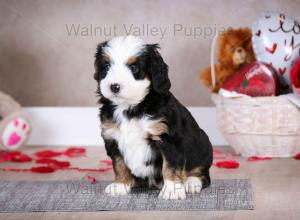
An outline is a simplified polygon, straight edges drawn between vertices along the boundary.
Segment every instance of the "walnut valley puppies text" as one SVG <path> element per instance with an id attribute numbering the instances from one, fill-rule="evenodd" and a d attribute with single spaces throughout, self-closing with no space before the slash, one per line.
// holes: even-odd
<path id="1" fill-rule="evenodd" d="M 167 37 L 188 37 L 194 39 L 209 39 L 217 34 L 225 31 L 225 27 L 220 27 L 215 24 L 211 26 L 203 26 L 199 25 L 191 26 L 187 26 L 183 24 L 176 23 L 171 25 L 163 26 L 147 24 L 142 24 L 138 25 L 130 24 L 110 25 L 106 26 L 91 24 L 82 24 L 78 23 L 76 24 L 66 24 L 65 28 L 67 36 L 74 37 L 114 37 L 120 35 L 132 35 L 142 37 L 156 37 L 161 40 Z"/>

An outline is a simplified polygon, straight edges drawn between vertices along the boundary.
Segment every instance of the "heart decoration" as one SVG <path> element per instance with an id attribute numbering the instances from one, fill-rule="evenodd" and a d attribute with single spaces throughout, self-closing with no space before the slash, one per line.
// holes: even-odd
<path id="1" fill-rule="evenodd" d="M 275 52 L 277 47 L 277 43 L 274 43 L 272 47 L 273 48 L 270 48 L 266 47 L 266 51 L 272 54 L 274 54 L 274 52 Z"/>
<path id="2" fill-rule="evenodd" d="M 293 18 L 285 15 L 286 14 L 275 12 L 267 12 L 261 17 L 253 23 L 252 28 L 252 40 L 254 51 L 256 58 L 259 62 L 265 63 L 272 66 L 279 76 L 283 76 L 288 83 L 288 84 L 292 84 L 290 80 L 289 75 L 290 70 L 294 63 L 296 59 L 300 57 L 300 22 Z"/>
<path id="3" fill-rule="evenodd" d="M 277 81 L 277 76 L 275 72 L 270 68 L 266 65 L 256 62 L 253 63 L 246 66 L 238 72 L 235 73 L 229 76 L 226 80 L 222 85 L 222 89 L 229 91 L 233 91 L 242 94 L 248 95 L 253 97 L 262 96 L 273 96 L 278 94 Z"/>

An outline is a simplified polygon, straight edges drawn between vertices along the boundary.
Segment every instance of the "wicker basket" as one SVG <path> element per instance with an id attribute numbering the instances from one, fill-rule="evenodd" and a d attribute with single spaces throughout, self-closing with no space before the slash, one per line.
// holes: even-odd
<path id="1" fill-rule="evenodd" d="M 262 97 L 254 98 L 250 97 L 230 98 L 226 98 L 222 96 L 214 94 L 212 98 L 216 106 L 219 127 L 228 143 L 232 146 L 237 153 L 241 153 L 242 156 L 277 157 L 291 157 L 300 152 L 300 110 L 283 96 L 273 97 Z"/>
<path id="2" fill-rule="evenodd" d="M 218 122 L 220 129 L 230 146 L 232 146 L 235 151 L 246 157 L 252 156 L 267 157 L 291 157 L 300 152 L 300 109 L 293 104 L 284 96 L 270 97 L 251 97 L 227 98 L 213 93 L 212 98 L 216 105 Z M 212 43 L 211 54 L 212 84 L 215 85 L 214 54 L 217 38 L 219 36 L 215 36 Z"/>

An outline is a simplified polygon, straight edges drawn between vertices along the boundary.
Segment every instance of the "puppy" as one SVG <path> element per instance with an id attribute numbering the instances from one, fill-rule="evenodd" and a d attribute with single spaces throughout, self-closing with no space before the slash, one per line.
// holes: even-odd
<path id="1" fill-rule="evenodd" d="M 145 44 L 140 38 L 132 36 L 117 37 L 109 41 L 99 44 L 95 56 L 95 72 L 94 77 L 97 82 L 97 92 L 100 97 L 100 114 L 102 135 L 108 156 L 112 159 L 116 180 L 105 188 L 105 192 L 111 195 L 124 195 L 130 192 L 131 188 L 145 180 L 149 186 L 162 187 L 159 197 L 165 199 L 186 199 L 186 193 L 199 193 L 202 188 L 210 185 L 209 169 L 212 163 L 212 146 L 207 135 L 198 125 L 190 113 L 170 92 L 171 83 L 168 77 L 168 67 L 158 51 L 159 47 L 157 44 Z"/>

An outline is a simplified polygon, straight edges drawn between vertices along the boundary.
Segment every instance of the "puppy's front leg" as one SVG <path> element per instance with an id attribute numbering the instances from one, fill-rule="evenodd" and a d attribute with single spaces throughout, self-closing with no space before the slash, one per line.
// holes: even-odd
<path id="1" fill-rule="evenodd" d="M 159 197 L 160 198 L 167 200 L 173 199 L 177 200 L 178 199 L 184 199 L 186 198 L 186 194 L 185 189 L 183 183 L 183 171 L 180 169 L 175 169 L 169 166 L 169 165 L 167 161 L 163 156 L 163 166 L 162 170 L 164 181 L 164 185 L 160 192 Z"/>
<path id="2" fill-rule="evenodd" d="M 105 189 L 105 193 L 109 194 L 113 196 L 124 195 L 128 194 L 130 191 L 134 181 L 132 175 L 130 171 L 126 166 L 122 157 L 123 156 L 117 156 L 113 161 L 113 167 L 115 174 L 115 181 L 107 186 Z"/>
<path id="3" fill-rule="evenodd" d="M 127 167 L 119 150 L 116 141 L 109 139 L 104 138 L 106 151 L 107 151 L 107 155 L 112 159 L 114 172 L 115 174 L 115 181 L 107 186 L 106 187 L 104 192 L 113 196 L 121 195 L 125 195 L 129 193 L 134 182 L 133 177 L 130 171 Z"/>

